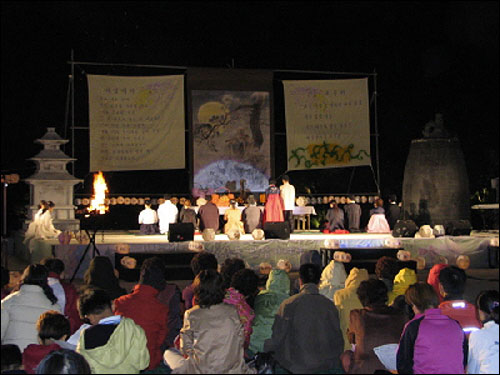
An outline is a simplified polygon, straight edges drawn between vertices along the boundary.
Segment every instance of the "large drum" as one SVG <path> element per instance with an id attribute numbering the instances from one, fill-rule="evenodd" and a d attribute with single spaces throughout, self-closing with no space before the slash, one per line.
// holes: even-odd
<path id="1" fill-rule="evenodd" d="M 418 226 L 429 224 L 429 225 L 444 224 L 453 220 L 470 220 L 469 188 L 468 177 L 459 140 L 455 138 L 425 138 L 412 141 L 409 154 L 405 168 L 403 186 L 403 209 L 405 219 L 413 219 Z"/>

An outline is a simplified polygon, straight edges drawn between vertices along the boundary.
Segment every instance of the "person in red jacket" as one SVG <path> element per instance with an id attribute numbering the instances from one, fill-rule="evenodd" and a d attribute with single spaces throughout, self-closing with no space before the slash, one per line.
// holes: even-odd
<path id="1" fill-rule="evenodd" d="M 162 345 L 167 335 L 168 313 L 168 307 L 157 299 L 158 294 L 166 287 L 165 272 L 165 266 L 160 257 L 153 257 L 145 260 L 141 267 L 139 284 L 135 286 L 131 294 L 122 296 L 114 300 L 114 304 L 115 308 L 114 313 L 131 319 L 144 330 L 147 338 L 147 345 L 150 356 L 150 362 L 148 370 L 154 369 L 160 365 L 163 357 Z"/>
<path id="2" fill-rule="evenodd" d="M 76 288 L 71 284 L 61 280 L 61 275 L 65 269 L 65 265 L 61 259 L 53 258 L 45 258 L 40 261 L 49 271 L 48 282 L 58 300 L 57 302 L 60 306 L 65 316 L 69 319 L 71 334 L 78 330 L 83 323 L 79 315 L 77 307 L 78 295 Z"/>
<path id="3" fill-rule="evenodd" d="M 23 363 L 25 371 L 29 374 L 36 374 L 36 368 L 42 359 L 52 351 L 61 349 L 61 347 L 68 348 L 70 346 L 64 342 L 69 337 L 70 327 L 70 322 L 64 315 L 54 310 L 50 310 L 42 314 L 41 314 L 36 324 L 39 344 L 31 344 L 26 347 L 23 353 Z"/>

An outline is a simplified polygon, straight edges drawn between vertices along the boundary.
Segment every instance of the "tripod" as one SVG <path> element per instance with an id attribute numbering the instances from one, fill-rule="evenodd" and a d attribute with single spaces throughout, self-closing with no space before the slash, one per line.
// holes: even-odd
<path id="1" fill-rule="evenodd" d="M 101 254 L 100 253 L 95 243 L 95 238 L 98 231 L 98 228 L 94 228 L 92 233 L 91 235 L 87 229 L 85 229 L 85 231 L 89 237 L 90 240 L 79 261 L 78 265 L 73 274 L 70 280 L 70 283 L 72 283 L 84 259 L 90 247 L 92 246 L 92 260 L 96 255 L 96 251 L 99 256 Z"/>

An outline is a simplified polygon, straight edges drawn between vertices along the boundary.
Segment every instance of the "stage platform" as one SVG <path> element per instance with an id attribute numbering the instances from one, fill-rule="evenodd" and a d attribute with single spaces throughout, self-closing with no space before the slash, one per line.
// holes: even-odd
<path id="1" fill-rule="evenodd" d="M 446 259 L 449 264 L 454 264 L 458 255 L 468 255 L 471 260 L 471 268 L 488 268 L 491 264 L 491 241 L 496 238 L 498 247 L 498 231 L 473 233 L 469 236 L 445 236 L 437 238 L 395 238 L 390 234 L 352 233 L 354 234 L 324 234 L 318 231 L 306 231 L 294 232 L 288 240 L 273 239 L 256 241 L 248 233 L 235 241 L 230 241 L 226 235 L 222 234 L 217 235 L 214 241 L 203 241 L 201 234 L 195 235 L 194 241 L 178 242 L 168 242 L 167 235 L 140 235 L 138 231 L 98 231 L 95 240 L 100 255 L 108 256 L 115 264 L 115 253 L 123 254 L 128 251 L 130 256 L 134 254 L 157 254 L 194 253 L 202 249 L 215 254 L 220 264 L 225 258 L 236 257 L 244 259 L 248 266 L 257 270 L 261 261 L 275 265 L 279 259 L 288 259 L 296 271 L 300 264 L 300 256 L 304 251 L 337 248 L 341 250 L 356 249 L 363 249 L 367 252 L 383 249 L 402 249 L 410 251 L 413 257 L 421 256 L 425 258 L 427 268 Z M 71 277 L 87 247 L 85 243 L 81 244 L 74 239 L 68 244 L 61 244 L 56 240 L 38 240 L 32 253 L 24 249 L 25 254 L 17 254 L 34 264 L 46 256 L 55 256 L 62 259 L 66 265 L 65 277 Z M 82 278 L 93 254 L 91 245 L 75 278 Z"/>

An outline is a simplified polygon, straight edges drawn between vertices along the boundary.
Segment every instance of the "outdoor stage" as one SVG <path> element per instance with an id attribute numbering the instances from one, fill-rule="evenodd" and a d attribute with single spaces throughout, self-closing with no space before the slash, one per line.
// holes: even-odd
<path id="1" fill-rule="evenodd" d="M 178 242 L 168 242 L 167 235 L 141 235 L 136 231 L 99 231 L 94 239 L 100 255 L 108 256 L 115 264 L 115 253 L 122 254 L 128 251 L 131 258 L 136 254 L 193 254 L 201 248 L 216 255 L 219 263 L 230 257 L 238 257 L 244 259 L 251 268 L 258 270 L 260 262 L 267 262 L 275 266 L 279 259 L 288 259 L 296 271 L 300 264 L 300 255 L 307 250 L 335 249 L 344 250 L 354 249 L 367 255 L 371 252 L 387 249 L 403 249 L 409 251 L 413 257 L 422 256 L 426 261 L 426 269 L 446 258 L 449 264 L 454 264 L 458 255 L 469 255 L 471 262 L 471 268 L 487 268 L 490 264 L 489 259 L 492 240 L 497 239 L 497 252 L 498 250 L 498 231 L 482 232 L 473 233 L 469 236 L 445 236 L 437 238 L 395 238 L 390 234 L 377 234 L 363 233 L 338 235 L 321 233 L 317 231 L 302 231 L 291 234 L 290 240 L 273 239 L 256 241 L 248 233 L 235 241 L 230 241 L 226 235 L 219 233 L 214 241 L 203 241 L 202 235 L 195 235 L 194 241 Z M 38 240 L 32 254 L 23 254 L 33 264 L 44 257 L 54 255 L 64 261 L 66 266 L 65 274 L 67 278 L 71 277 L 87 247 L 85 243 L 80 244 L 74 238 L 68 245 L 61 244 L 56 240 Z M 82 278 L 93 254 L 91 245 L 75 278 Z"/>

